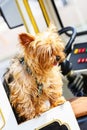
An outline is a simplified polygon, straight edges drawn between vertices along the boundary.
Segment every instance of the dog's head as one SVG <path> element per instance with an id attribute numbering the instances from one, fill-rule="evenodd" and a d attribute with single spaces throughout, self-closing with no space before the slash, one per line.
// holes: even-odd
<path id="1" fill-rule="evenodd" d="M 40 69 L 43 70 L 47 71 L 48 70 L 52 68 L 52 67 L 58 63 L 58 64 L 63 61 L 65 57 L 64 50 L 64 44 L 61 39 L 56 29 L 52 24 L 45 32 L 39 33 L 35 36 L 33 36 L 27 33 L 23 33 L 19 35 L 20 42 L 24 49 L 24 53 L 25 59 L 27 63 L 27 64 Z"/>

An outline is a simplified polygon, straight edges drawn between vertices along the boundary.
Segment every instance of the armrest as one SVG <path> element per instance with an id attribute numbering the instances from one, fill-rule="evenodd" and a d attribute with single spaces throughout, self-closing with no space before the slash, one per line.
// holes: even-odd
<path id="1" fill-rule="evenodd" d="M 73 110 L 76 117 L 77 118 L 84 116 L 86 116 L 87 114 L 87 97 L 77 97 L 69 100 L 71 104 Z"/>

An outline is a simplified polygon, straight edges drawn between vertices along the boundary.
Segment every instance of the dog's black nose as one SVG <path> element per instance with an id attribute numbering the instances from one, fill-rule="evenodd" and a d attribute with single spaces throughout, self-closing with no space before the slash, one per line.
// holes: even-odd
<path id="1" fill-rule="evenodd" d="M 56 56 L 56 61 L 59 61 L 60 60 L 60 56 Z"/>

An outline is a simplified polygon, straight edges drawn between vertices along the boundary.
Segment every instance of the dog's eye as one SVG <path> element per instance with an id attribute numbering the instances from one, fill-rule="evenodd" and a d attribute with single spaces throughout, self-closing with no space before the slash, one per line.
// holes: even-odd
<path id="1" fill-rule="evenodd" d="M 59 61 L 61 59 L 60 56 L 56 56 L 56 61 Z"/>

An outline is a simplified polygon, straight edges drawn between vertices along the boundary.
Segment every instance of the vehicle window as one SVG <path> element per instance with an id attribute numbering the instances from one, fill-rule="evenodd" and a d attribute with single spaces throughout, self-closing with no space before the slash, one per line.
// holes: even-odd
<path id="1" fill-rule="evenodd" d="M 87 4 L 87 0 L 54 0 L 54 2 L 56 6 L 57 10 L 59 13 L 61 19 L 64 26 L 72 26 L 76 27 L 78 32 L 84 31 L 87 30 L 87 12 L 86 14 L 87 10 L 86 6 Z"/>
<path id="2" fill-rule="evenodd" d="M 15 0 L 0 0 L 0 12 L 5 21 L 10 29 L 12 29 L 21 25 L 23 25 L 23 22 L 18 9 L 16 4 Z"/>

